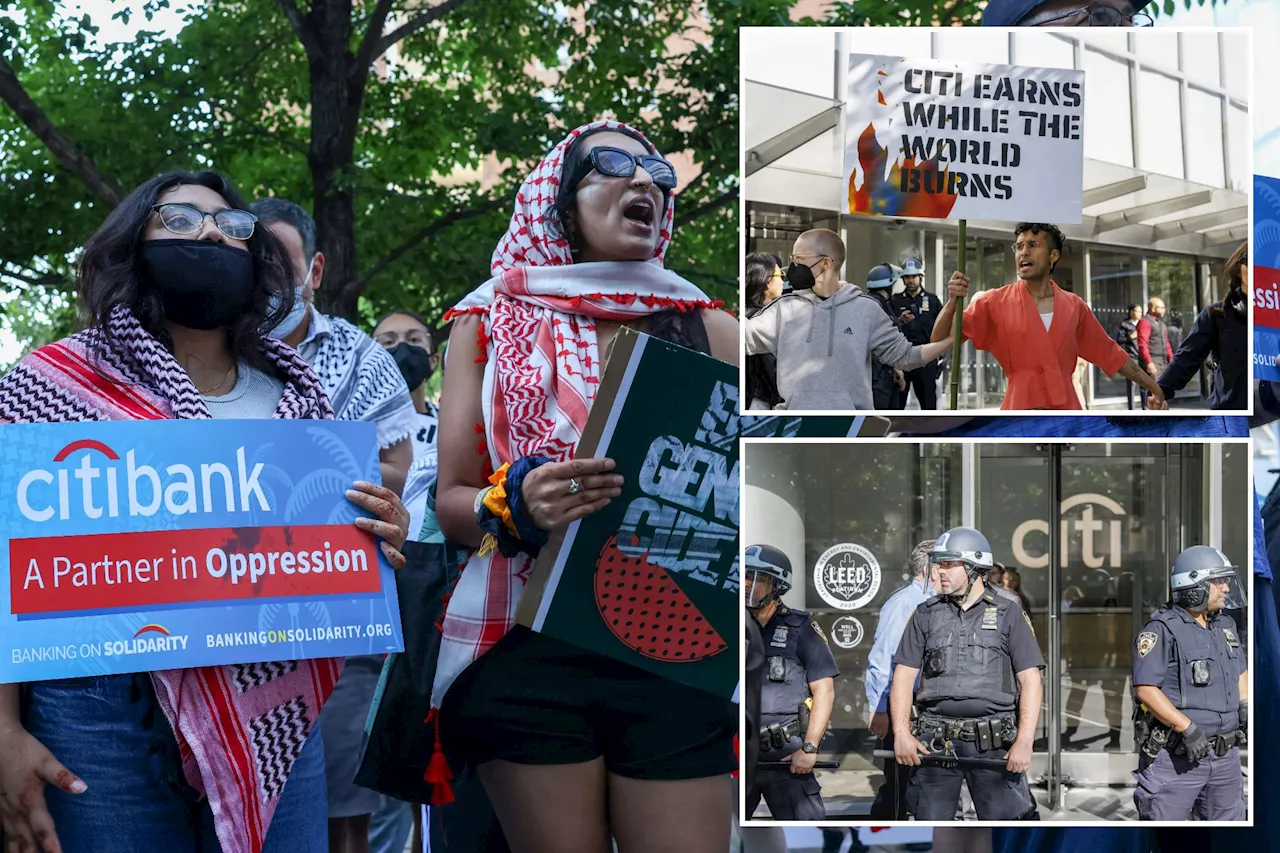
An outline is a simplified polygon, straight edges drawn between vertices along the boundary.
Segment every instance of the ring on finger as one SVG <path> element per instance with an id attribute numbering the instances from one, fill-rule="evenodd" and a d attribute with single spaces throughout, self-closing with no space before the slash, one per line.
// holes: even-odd
<path id="1" fill-rule="evenodd" d="M 575 478 L 570 478 L 568 492 L 569 495 L 576 495 L 582 491 L 582 486 Z"/>

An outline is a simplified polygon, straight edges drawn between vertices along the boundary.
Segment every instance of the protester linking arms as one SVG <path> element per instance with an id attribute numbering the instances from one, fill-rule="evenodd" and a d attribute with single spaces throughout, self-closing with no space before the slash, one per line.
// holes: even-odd
<path id="1" fill-rule="evenodd" d="M 1157 381 L 1169 400 L 1186 385 L 1212 355 L 1215 364 L 1212 375 L 1212 390 L 1208 399 L 1209 409 L 1242 410 L 1247 408 L 1248 369 L 1249 287 L 1248 241 L 1239 246 L 1224 264 L 1223 280 L 1226 284 L 1226 296 L 1205 308 L 1196 319 L 1189 335 L 1182 341 L 1169 365 L 1159 375 Z"/>
<path id="2" fill-rule="evenodd" d="M 875 408 L 872 386 L 873 360 L 900 370 L 911 370 L 936 359 L 948 350 L 949 340 L 914 346 L 895 325 L 880 305 L 855 285 L 839 280 L 839 270 L 845 259 L 845 246 L 838 234 L 823 228 L 803 232 L 795 243 L 787 273 L 793 292 L 775 300 L 745 322 L 747 355 L 770 353 L 776 355 L 778 390 L 790 410 L 810 409 L 871 411 Z"/>
<path id="3" fill-rule="evenodd" d="M 963 336 L 978 349 L 991 352 L 1007 376 L 1008 386 L 1002 410 L 1058 409 L 1081 409 L 1081 405 L 1070 380 L 1080 357 L 1096 365 L 1108 376 L 1122 376 L 1143 386 L 1152 395 L 1148 408 L 1166 409 L 1163 395 L 1153 378 L 1144 371 L 1109 336 L 1083 300 L 1056 285 L 1049 277 L 1061 256 L 1064 239 L 1057 226 L 1041 223 L 1018 223 L 1013 249 L 1020 280 L 974 298 L 963 313 Z M 970 278 L 956 271 L 948 283 L 949 298 L 935 322 L 931 340 L 940 342 L 952 333 L 957 300 L 968 297 Z"/>

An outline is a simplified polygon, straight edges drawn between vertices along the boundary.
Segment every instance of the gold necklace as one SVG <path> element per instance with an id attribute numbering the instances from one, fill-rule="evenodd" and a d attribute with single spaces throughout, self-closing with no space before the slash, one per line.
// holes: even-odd
<path id="1" fill-rule="evenodd" d="M 233 363 L 232 367 L 220 382 L 212 388 L 204 391 L 197 389 L 202 396 L 209 396 L 220 389 L 235 372 L 237 366 Z"/>

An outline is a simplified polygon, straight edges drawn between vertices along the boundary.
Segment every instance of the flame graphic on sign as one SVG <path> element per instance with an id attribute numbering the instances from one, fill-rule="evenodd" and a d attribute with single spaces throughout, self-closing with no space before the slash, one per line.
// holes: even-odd
<path id="1" fill-rule="evenodd" d="M 857 171 L 852 174 L 849 181 L 849 213 L 904 217 L 948 218 L 958 196 L 954 193 L 902 192 L 900 188 L 901 172 L 906 169 L 920 169 L 922 182 L 946 187 L 949 170 L 941 169 L 937 158 L 918 162 L 909 156 L 901 164 L 895 159 L 892 168 L 887 170 L 888 150 L 878 144 L 873 123 L 868 125 L 858 139 L 858 159 L 864 179 L 861 186 L 856 185 Z"/>

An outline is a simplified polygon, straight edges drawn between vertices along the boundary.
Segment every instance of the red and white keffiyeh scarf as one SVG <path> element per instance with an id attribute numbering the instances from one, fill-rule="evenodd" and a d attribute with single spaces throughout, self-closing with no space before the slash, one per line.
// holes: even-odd
<path id="1" fill-rule="evenodd" d="M 157 699 L 177 738 L 185 780 L 210 800 L 218 840 L 224 853 L 260 853 L 286 779 L 342 669 L 341 659 L 319 659 L 150 672 Z M 98 328 L 85 331 L 32 352 L 0 380 L 0 424 L 210 418 L 210 412 L 193 384 L 171 354 L 122 306 L 117 306 L 109 320 L 114 346 Z M 286 383 L 274 417 L 294 419 L 332 419 L 334 414 L 318 378 L 294 350 L 274 340 L 263 339 L 264 351 Z"/>
<path id="2" fill-rule="evenodd" d="M 482 392 L 484 441 L 479 447 L 492 469 L 526 455 L 541 455 L 558 461 L 572 458 L 598 389 L 600 371 L 595 322 L 625 323 L 666 310 L 690 311 L 721 307 L 692 284 L 661 266 L 670 239 L 674 203 L 667 204 L 655 257 L 646 262 L 574 263 L 552 207 L 559 189 L 564 157 L 571 143 L 587 129 L 626 127 L 614 121 L 599 121 L 576 129 L 554 149 L 520 187 L 509 229 L 492 256 L 493 277 L 447 313 L 446 320 L 472 312 L 483 316 L 477 360 L 485 362 Z M 513 627 L 517 605 L 533 564 L 525 554 L 507 559 L 495 550 L 482 557 L 472 555 L 447 603 L 432 703 L 437 709 L 457 676 Z"/>

